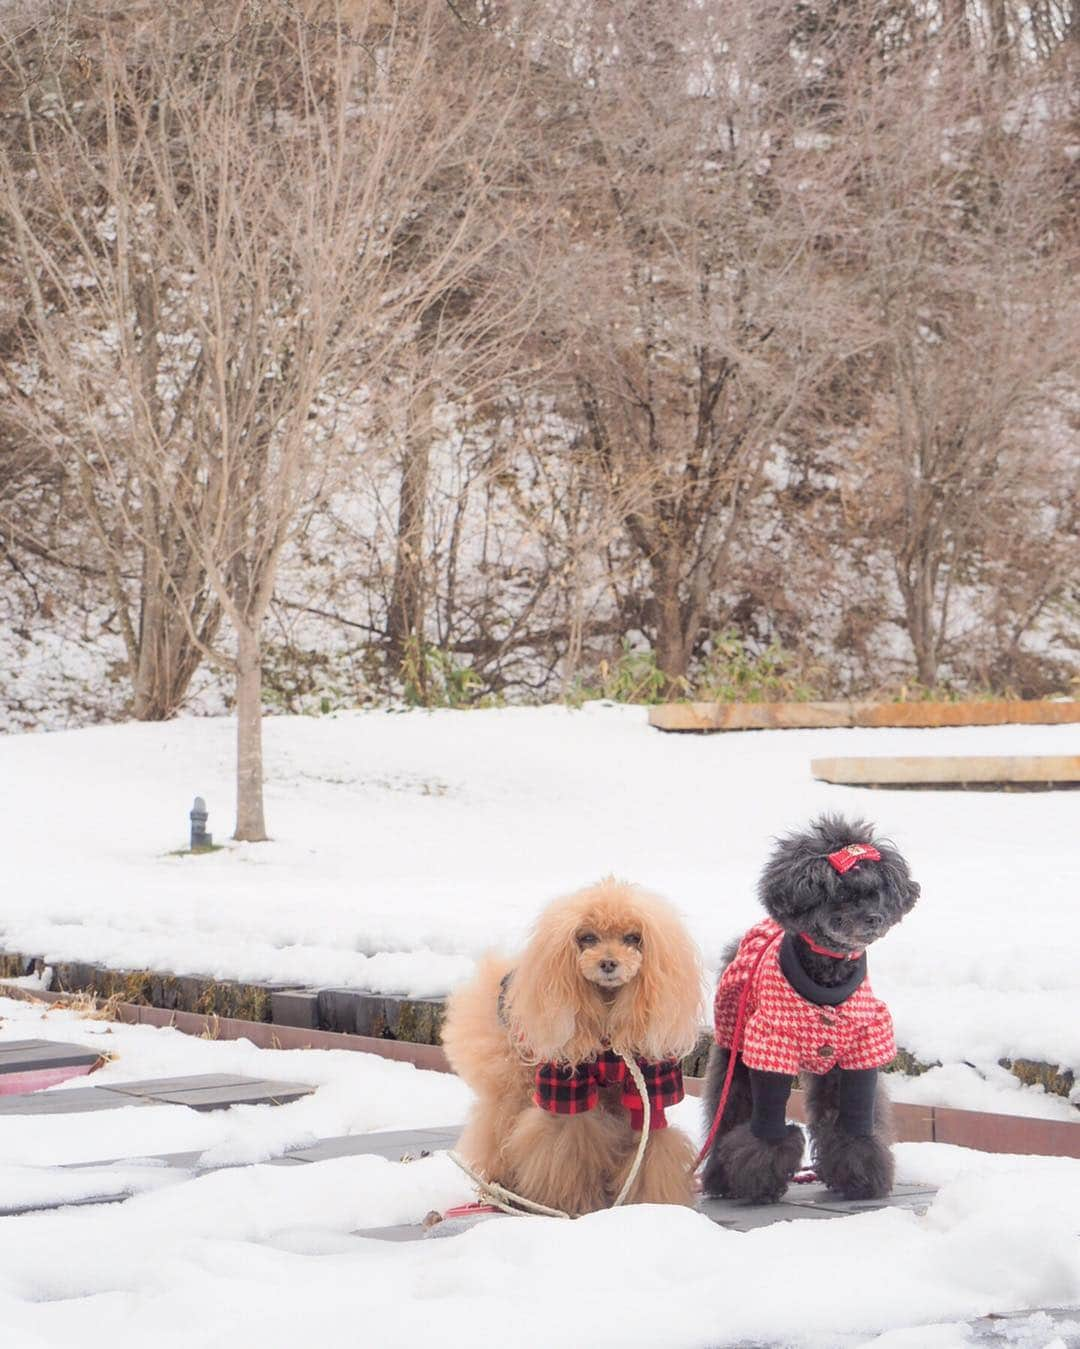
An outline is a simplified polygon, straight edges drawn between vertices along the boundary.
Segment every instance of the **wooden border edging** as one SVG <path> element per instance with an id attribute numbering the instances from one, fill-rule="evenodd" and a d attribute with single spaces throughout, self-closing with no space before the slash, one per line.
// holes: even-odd
<path id="1" fill-rule="evenodd" d="M 892 1105 L 897 1141 L 940 1142 L 987 1152 L 1080 1158 L 1080 1122 L 1042 1119 L 896 1102 Z M 175 1028 L 185 1034 L 221 1039 L 246 1039 L 262 1049 L 335 1049 L 370 1053 L 388 1059 L 409 1063 L 418 1069 L 451 1072 L 444 1050 L 437 1046 L 333 1032 L 319 1031 L 120 1003 L 115 1010 L 119 1022 Z M 69 995 L 0 985 L 0 994 L 31 1002 L 62 1003 Z M 803 1092 L 796 1090 L 791 1095 L 789 1113 L 793 1119 L 804 1120 Z M 686 1077 L 685 1084 L 688 1095 L 700 1096 L 704 1087 L 702 1078 Z"/>
<path id="2" fill-rule="evenodd" d="M 876 727 L 909 727 L 922 728 L 1016 724 L 1058 725 L 1080 723 L 1080 701 L 1020 700 L 978 702 L 864 702 L 834 701 L 791 703 L 720 703 L 698 702 L 665 704 L 649 709 L 649 724 L 657 729 L 674 732 L 714 732 L 735 730 Z"/>
<path id="3" fill-rule="evenodd" d="M 1025 784 L 1029 785 L 1080 784 L 1080 755 L 1043 755 L 999 756 L 995 755 L 943 756 L 926 755 L 922 756 L 879 756 L 822 758 L 810 760 L 813 778 L 830 783 L 859 786 L 964 786 L 974 784 Z"/>

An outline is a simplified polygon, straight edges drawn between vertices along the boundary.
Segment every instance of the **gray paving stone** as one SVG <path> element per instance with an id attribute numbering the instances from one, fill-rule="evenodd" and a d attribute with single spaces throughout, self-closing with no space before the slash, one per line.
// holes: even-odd
<path id="1" fill-rule="evenodd" d="M 99 1052 L 81 1045 L 59 1042 L 35 1040 L 0 1042 L 0 1075 L 4 1074 L 28 1072 L 37 1069 L 46 1069 L 92 1065 L 100 1058 Z"/>
<path id="2" fill-rule="evenodd" d="M 827 1220 L 882 1208 L 925 1209 L 932 1201 L 935 1191 L 927 1187 L 911 1185 L 898 1186 L 889 1200 L 861 1201 L 846 1201 L 832 1194 L 819 1184 L 792 1187 L 782 1203 L 767 1205 L 747 1205 L 728 1200 L 701 1199 L 698 1209 L 713 1221 L 729 1230 L 747 1232 L 780 1222 Z M 470 1229 L 479 1222 L 489 1220 L 493 1214 L 476 1217 L 451 1219 L 430 1229 L 415 1225 L 403 1228 L 367 1229 L 355 1234 L 375 1239 L 397 1241 L 422 1239 L 425 1235 L 449 1237 Z M 424 1130 L 395 1135 L 395 1146 L 401 1146 L 399 1140 L 416 1145 L 422 1138 Z M 332 1150 L 336 1145 L 350 1143 L 350 1139 L 326 1140 L 331 1146 L 330 1155 L 346 1155 L 346 1149 Z M 444 1139 L 449 1135 L 451 1145 L 456 1137 L 455 1130 L 427 1131 Z M 434 1151 L 450 1145 L 442 1141 L 428 1150 Z M 306 1149 L 295 1155 L 311 1154 L 317 1149 Z"/>
<path id="3" fill-rule="evenodd" d="M 748 1231 L 776 1222 L 849 1216 L 857 1213 L 892 1208 L 918 1211 L 925 1210 L 932 1202 L 935 1192 L 931 1187 L 912 1185 L 897 1185 L 890 1197 L 878 1200 L 849 1201 L 829 1191 L 819 1183 L 790 1187 L 782 1202 L 774 1205 L 747 1205 L 725 1199 L 702 1199 L 697 1207 L 710 1219 L 731 1230 Z"/>
<path id="4" fill-rule="evenodd" d="M 842 1216 L 837 1212 L 806 1205 L 796 1205 L 783 1202 L 769 1205 L 754 1205 L 738 1204 L 723 1200 L 701 1200 L 698 1209 L 718 1225 L 730 1230 L 745 1232 L 772 1225 L 779 1222 L 806 1220 L 823 1220 Z"/>
<path id="5" fill-rule="evenodd" d="M 454 1126 L 439 1129 L 366 1133 L 328 1138 L 259 1163 L 267 1165 L 306 1165 L 343 1156 L 372 1154 L 397 1159 L 404 1155 L 419 1156 L 421 1152 L 434 1152 L 450 1147 L 460 1131 Z M 223 1163 L 219 1166 L 204 1166 L 199 1163 L 204 1151 L 196 1150 L 163 1154 L 151 1154 L 130 1158 L 114 1158 L 66 1165 L 65 1169 L 99 1168 L 113 1166 L 158 1165 L 198 1172 L 230 1168 L 248 1163 Z"/>
<path id="6" fill-rule="evenodd" d="M 238 1104 L 285 1104 L 312 1093 L 315 1089 L 309 1085 L 249 1078 L 236 1075 L 210 1074 L 189 1077 L 167 1078 L 56 1091 L 45 1091 L 0 1098 L 0 1114 L 31 1115 L 59 1114 L 124 1107 L 163 1104 L 181 1104 L 197 1110 L 212 1110 Z"/>
<path id="7" fill-rule="evenodd" d="M 43 1091 L 19 1095 L 0 1097 L 0 1116 L 15 1115 L 53 1115 L 113 1109 L 126 1105 L 137 1106 L 155 1103 L 150 1100 L 129 1098 L 94 1087 Z"/>
<path id="8" fill-rule="evenodd" d="M 352 1235 L 364 1238 L 393 1242 L 407 1242 L 424 1239 L 426 1231 L 420 1224 L 414 1225 L 400 1225 L 360 1230 L 353 1233 Z"/>
<path id="9" fill-rule="evenodd" d="M 201 1074 L 179 1077 L 139 1080 L 127 1083 L 106 1083 L 97 1089 L 133 1096 L 157 1097 L 163 1092 L 171 1093 L 216 1088 L 225 1088 L 250 1083 L 253 1079 L 237 1074 Z"/>
<path id="10" fill-rule="evenodd" d="M 185 1170 L 196 1170 L 199 1158 L 203 1155 L 200 1150 L 163 1154 L 148 1154 L 125 1158 L 114 1158 L 77 1163 L 63 1163 L 63 1170 L 99 1169 L 113 1166 L 134 1167 L 145 1165 L 149 1167 L 164 1167 Z"/>
<path id="11" fill-rule="evenodd" d="M 299 1149 L 288 1155 L 310 1162 L 322 1161 L 348 1155 L 377 1155 L 395 1159 L 408 1155 L 415 1157 L 424 1152 L 443 1151 L 453 1146 L 461 1132 L 457 1126 L 426 1130 L 391 1131 L 340 1136 L 323 1140 L 306 1148 Z"/>
<path id="12" fill-rule="evenodd" d="M 31 1213 L 48 1212 L 63 1208 L 91 1206 L 120 1203 L 131 1197 L 131 1191 L 123 1190 L 110 1194 L 90 1197 L 76 1198 L 41 1204 L 8 1207 L 0 1204 L 0 1217 L 22 1216 Z"/>
<path id="13" fill-rule="evenodd" d="M 174 1091 L 159 1091 L 151 1098 L 155 1103 L 184 1105 L 199 1112 L 223 1108 L 233 1105 L 278 1105 L 287 1104 L 312 1094 L 314 1088 L 305 1084 L 285 1083 L 266 1081 L 254 1081 L 245 1083 L 196 1089 L 185 1088 Z"/>

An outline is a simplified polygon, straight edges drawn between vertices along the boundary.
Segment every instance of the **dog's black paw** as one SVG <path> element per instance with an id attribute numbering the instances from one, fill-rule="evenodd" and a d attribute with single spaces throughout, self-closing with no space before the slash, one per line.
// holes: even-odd
<path id="1" fill-rule="evenodd" d="M 703 1170 L 701 1180 L 702 1195 L 707 1198 L 720 1198 L 728 1196 L 728 1178 L 719 1151 L 719 1142 L 710 1154 Z"/>
<path id="2" fill-rule="evenodd" d="M 882 1198 L 892 1192 L 895 1164 L 891 1149 L 881 1138 L 873 1135 L 864 1136 L 850 1135 L 837 1126 L 815 1141 L 815 1169 L 818 1179 L 828 1188 L 851 1200 Z"/>
<path id="3" fill-rule="evenodd" d="M 774 1203 L 782 1198 L 803 1157 L 803 1133 L 797 1125 L 788 1125 L 784 1136 L 777 1140 L 762 1140 L 753 1135 L 748 1122 L 737 1126 L 718 1141 L 707 1170 L 715 1167 L 714 1175 L 721 1180 L 722 1188 L 715 1190 L 708 1188 L 707 1178 L 703 1183 L 705 1193 L 750 1203 Z"/>

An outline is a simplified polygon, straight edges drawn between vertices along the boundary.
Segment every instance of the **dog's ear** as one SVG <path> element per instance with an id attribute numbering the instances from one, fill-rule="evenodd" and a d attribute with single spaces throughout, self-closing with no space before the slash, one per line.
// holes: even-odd
<path id="1" fill-rule="evenodd" d="M 656 896 L 640 896 L 631 922 L 642 931 L 642 965 L 636 977 L 626 987 L 626 1000 L 619 1000 L 609 1022 L 613 1047 L 648 1059 L 681 1058 L 691 1051 L 696 1044 L 705 1023 L 703 972 L 699 953 L 680 917 L 670 905 Z"/>
<path id="2" fill-rule="evenodd" d="M 840 889 L 840 877 L 828 860 L 824 843 L 817 830 L 804 833 L 793 833 L 779 840 L 762 873 L 758 887 L 759 898 L 769 915 L 782 926 L 788 927 L 816 908 L 833 900 Z"/>
<path id="3" fill-rule="evenodd" d="M 882 889 L 892 902 L 898 915 L 904 915 L 911 911 L 920 895 L 920 885 L 912 877 L 906 860 L 889 842 L 879 841 L 878 845 L 881 855 L 880 863 L 876 867 Z"/>
<path id="4" fill-rule="evenodd" d="M 511 1033 L 521 1046 L 528 1060 L 575 1062 L 595 1051 L 600 1033 L 580 1024 L 589 1017 L 582 1005 L 582 977 L 578 968 L 576 936 L 581 916 L 580 907 L 569 900 L 550 907 L 541 915 L 513 973 L 506 1001 L 507 1015 Z M 582 1031 L 589 1046 L 582 1055 Z"/>

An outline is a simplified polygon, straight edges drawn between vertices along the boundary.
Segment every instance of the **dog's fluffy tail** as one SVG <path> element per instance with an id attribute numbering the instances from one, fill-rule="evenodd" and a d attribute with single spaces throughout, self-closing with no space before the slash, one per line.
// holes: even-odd
<path id="1" fill-rule="evenodd" d="M 442 1042 L 453 1070 L 481 1095 L 496 1093 L 504 1088 L 507 1070 L 518 1057 L 512 1051 L 507 1028 L 499 1015 L 499 998 L 502 980 L 512 968 L 511 960 L 503 956 L 489 955 L 481 959 L 474 977 L 449 997 L 442 1031 Z"/>

